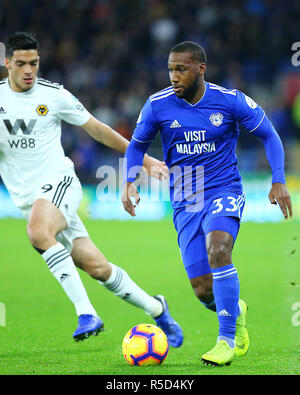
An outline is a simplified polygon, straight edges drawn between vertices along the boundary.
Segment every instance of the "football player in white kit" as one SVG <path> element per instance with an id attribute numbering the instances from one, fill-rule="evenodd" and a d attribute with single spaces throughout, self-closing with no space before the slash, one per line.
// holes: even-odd
<path id="1" fill-rule="evenodd" d="M 13 201 L 20 209 L 27 221 L 27 233 L 32 246 L 38 251 L 74 305 L 78 318 L 78 326 L 72 337 L 77 341 L 99 333 L 103 328 L 103 323 L 90 302 L 75 265 L 85 271 L 102 285 L 119 297 L 140 308 L 153 317 L 156 322 L 165 332 L 172 346 L 179 347 L 183 340 L 181 328 L 171 316 L 165 299 L 162 295 L 150 296 L 135 283 L 123 269 L 109 262 L 91 240 L 77 213 L 82 196 L 81 184 L 76 175 L 72 161 L 65 156 L 61 143 L 61 122 L 65 121 L 71 124 L 81 126 L 93 138 L 106 146 L 124 153 L 129 142 L 108 126 L 94 118 L 75 97 L 60 85 L 38 78 L 39 60 L 39 43 L 33 34 L 25 32 L 17 32 L 7 40 L 5 64 L 8 70 L 8 78 L 0 81 L 0 124 L 0 175 Z M 149 156 L 143 161 L 148 173 L 159 178 L 168 176 L 165 164 Z"/>

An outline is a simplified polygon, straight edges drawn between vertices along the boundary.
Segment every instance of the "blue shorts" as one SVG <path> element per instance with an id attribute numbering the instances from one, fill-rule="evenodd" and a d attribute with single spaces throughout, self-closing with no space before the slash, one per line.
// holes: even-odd
<path id="1" fill-rule="evenodd" d="M 224 231 L 230 234 L 235 242 L 240 226 L 240 221 L 244 207 L 245 201 L 245 194 L 240 195 L 236 193 L 224 192 L 206 200 L 203 209 L 199 212 L 190 212 L 186 211 L 185 207 L 174 210 L 173 220 L 178 236 L 178 241 L 184 266 L 189 278 L 190 279 L 210 273 L 212 272 L 208 261 L 206 246 L 206 235 L 212 231 Z"/>

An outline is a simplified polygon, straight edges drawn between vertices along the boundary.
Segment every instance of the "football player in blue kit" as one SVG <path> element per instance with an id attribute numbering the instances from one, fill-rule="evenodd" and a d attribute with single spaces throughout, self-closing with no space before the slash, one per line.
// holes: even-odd
<path id="1" fill-rule="evenodd" d="M 178 234 L 178 242 L 186 272 L 196 295 L 205 307 L 217 313 L 219 324 L 219 335 L 215 346 L 202 356 L 202 362 L 213 365 L 230 365 L 235 355 L 242 356 L 246 354 L 250 343 L 246 326 L 247 304 L 239 298 L 239 281 L 237 271 L 232 261 L 232 250 L 238 233 L 245 200 L 241 177 L 238 170 L 235 151 L 239 134 L 239 123 L 243 125 L 247 131 L 261 139 L 272 171 L 272 184 L 269 195 L 270 204 L 278 204 L 285 218 L 292 217 L 292 206 L 289 193 L 285 184 L 284 151 L 280 138 L 262 108 L 248 96 L 235 89 L 229 90 L 204 80 L 206 68 L 206 55 L 202 47 L 193 42 L 183 42 L 173 47 L 169 53 L 168 66 L 171 86 L 150 96 L 142 109 L 129 146 L 126 152 L 124 164 L 124 183 L 122 199 L 125 210 L 133 216 L 140 198 L 134 183 L 146 151 L 158 131 L 160 132 L 165 162 L 170 171 L 170 196 L 173 209 L 173 221 Z M 135 197 L 135 204 L 131 201 L 131 197 Z"/>

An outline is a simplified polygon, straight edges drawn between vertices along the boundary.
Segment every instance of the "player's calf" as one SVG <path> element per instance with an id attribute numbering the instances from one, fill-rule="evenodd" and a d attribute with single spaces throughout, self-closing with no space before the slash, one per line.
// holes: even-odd
<path id="1" fill-rule="evenodd" d="M 83 270 L 93 278 L 99 281 L 104 282 L 108 280 L 112 274 L 112 270 L 111 266 L 108 261 L 102 253 L 93 243 L 88 237 L 87 237 L 74 240 L 72 253 L 72 257 L 74 261 L 75 265 Z"/>
<path id="2" fill-rule="evenodd" d="M 72 252 L 72 257 L 76 265 L 83 269 L 93 277 L 98 280 L 100 284 L 110 291 L 115 295 L 132 304 L 143 309 L 144 311 L 152 316 L 156 316 L 162 313 L 162 307 L 161 303 L 149 295 L 134 282 L 130 277 L 127 272 L 116 265 L 109 263 L 102 253 L 93 243 L 89 238 L 82 238 L 74 241 L 74 246 Z"/>
<path id="3" fill-rule="evenodd" d="M 97 262 L 93 263 L 88 267 L 85 267 L 84 271 L 88 274 L 93 278 L 99 281 L 104 282 L 109 278 L 111 273 L 111 269 L 110 265 L 107 264 L 103 265 L 97 265 Z"/>
<path id="4" fill-rule="evenodd" d="M 212 274 L 210 273 L 205 275 L 200 276 L 190 279 L 190 282 L 195 294 L 195 295 L 205 307 L 213 311 L 216 311 L 215 303 L 214 298 L 212 287 Z"/>

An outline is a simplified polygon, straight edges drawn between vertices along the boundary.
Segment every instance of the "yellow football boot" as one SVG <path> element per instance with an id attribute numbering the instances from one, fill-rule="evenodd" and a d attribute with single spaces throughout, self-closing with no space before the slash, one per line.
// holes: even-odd
<path id="1" fill-rule="evenodd" d="M 236 322 L 236 326 L 235 345 L 234 352 L 236 356 L 244 356 L 247 352 L 250 344 L 248 332 L 246 326 L 246 320 L 248 307 L 246 303 L 242 300 L 240 298 L 239 303 L 239 304 L 241 311 L 241 313 L 238 317 Z"/>
<path id="2" fill-rule="evenodd" d="M 225 340 L 219 340 L 213 349 L 203 355 L 202 356 L 202 361 L 206 364 L 215 366 L 230 365 L 234 357 L 234 348 L 231 348 Z"/>

